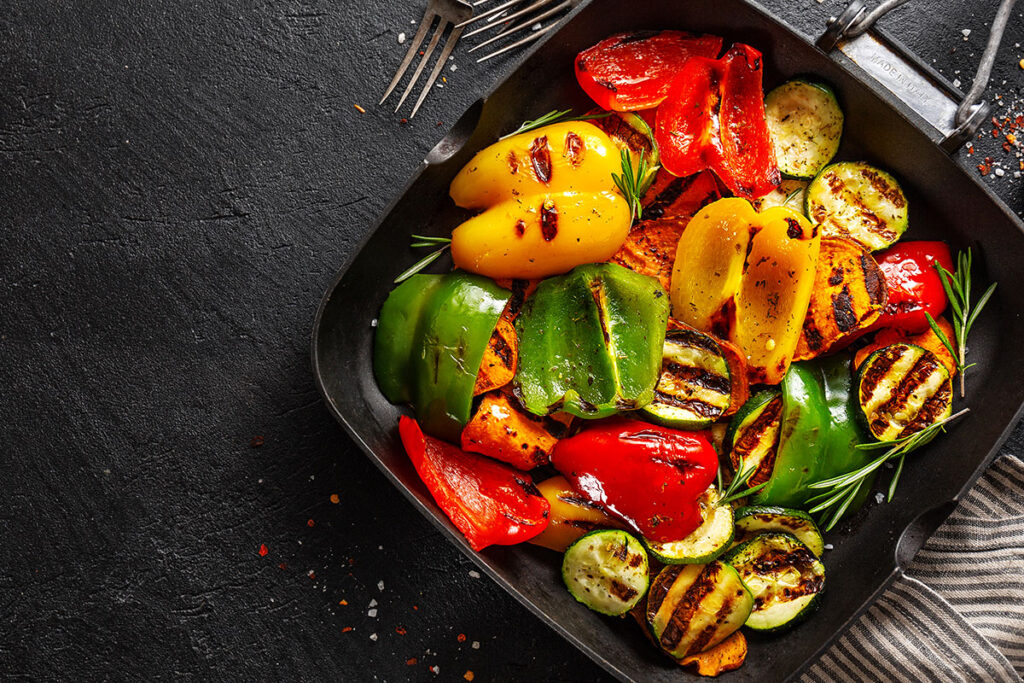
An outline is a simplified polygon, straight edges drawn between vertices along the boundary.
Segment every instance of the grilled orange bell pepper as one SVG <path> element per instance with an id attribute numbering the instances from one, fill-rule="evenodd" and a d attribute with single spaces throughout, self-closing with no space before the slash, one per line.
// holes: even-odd
<path id="1" fill-rule="evenodd" d="M 698 329 L 731 340 L 739 346 L 747 357 L 750 382 L 775 384 L 781 381 L 793 357 L 811 296 L 820 241 L 815 227 L 802 215 L 788 208 L 776 207 L 758 214 L 746 200 L 729 197 L 707 205 L 688 225 L 679 242 L 672 284 L 673 316 Z"/>

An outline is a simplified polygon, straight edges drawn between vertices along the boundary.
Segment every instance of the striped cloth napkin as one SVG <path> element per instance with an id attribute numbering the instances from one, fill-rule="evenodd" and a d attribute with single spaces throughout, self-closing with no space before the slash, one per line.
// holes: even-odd
<path id="1" fill-rule="evenodd" d="M 852 681 L 1020 681 L 1024 670 L 1024 461 L 1005 454 L 992 465 L 915 558 L 910 568 L 803 676 L 801 682 Z"/>

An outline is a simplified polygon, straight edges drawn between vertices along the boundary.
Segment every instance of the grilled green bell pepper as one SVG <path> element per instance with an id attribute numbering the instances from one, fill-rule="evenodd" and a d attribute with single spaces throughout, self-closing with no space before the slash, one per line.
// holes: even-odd
<path id="1" fill-rule="evenodd" d="M 561 410 L 583 418 L 603 418 L 621 411 L 639 409 L 651 402 L 659 375 L 669 307 L 669 298 L 657 279 L 643 275 L 614 264 L 603 263 L 579 266 L 566 275 L 545 279 L 525 304 L 517 320 L 519 359 L 513 388 L 524 406 L 534 414 L 543 415 Z"/>
<path id="2" fill-rule="evenodd" d="M 435 436 L 457 442 L 461 429 L 470 419 L 474 385 L 486 347 L 511 293 L 484 277 L 463 273 L 449 273 L 442 275 L 415 274 L 390 293 L 380 312 L 374 343 L 374 374 L 382 393 L 393 403 L 411 402 L 423 431 Z"/>
<path id="3" fill-rule="evenodd" d="M 857 417 L 858 406 L 850 354 L 840 354 L 792 364 L 781 385 L 783 400 L 779 443 L 773 471 L 768 483 L 755 497 L 755 504 L 803 508 L 808 499 L 820 492 L 807 488 L 812 483 L 855 470 L 866 464 L 874 457 L 871 452 L 855 449 L 856 445 L 868 441 Z M 870 489 L 869 485 L 863 487 L 850 507 L 850 512 L 859 508 Z"/>

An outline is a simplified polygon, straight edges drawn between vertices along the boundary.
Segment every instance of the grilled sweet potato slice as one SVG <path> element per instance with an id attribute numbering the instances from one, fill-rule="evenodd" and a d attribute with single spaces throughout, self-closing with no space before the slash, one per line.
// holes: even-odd
<path id="1" fill-rule="evenodd" d="M 510 464 L 524 471 L 550 462 L 550 454 L 558 440 L 565 432 L 565 425 L 551 418 L 534 416 L 519 408 L 508 395 L 497 391 L 484 394 L 480 405 L 461 433 L 461 445 L 464 450 L 482 454 Z"/>
<path id="2" fill-rule="evenodd" d="M 868 251 L 853 241 L 839 238 L 822 238 L 813 291 L 794 360 L 806 360 L 826 353 L 838 343 L 849 339 L 869 326 L 879 317 L 887 301 L 887 291 L 884 278 L 878 265 Z"/>
<path id="3" fill-rule="evenodd" d="M 489 391 L 500 388 L 511 382 L 515 374 L 517 364 L 518 344 L 514 325 L 504 315 L 499 319 L 486 348 L 477 376 L 474 388 L 474 397 Z"/>
<path id="4" fill-rule="evenodd" d="M 922 347 L 933 353 L 948 371 L 951 377 L 957 373 L 957 365 L 956 360 L 934 332 L 930 328 L 924 332 L 917 334 L 909 334 L 893 328 L 884 328 L 877 333 L 873 341 L 868 345 L 856 352 L 854 359 L 854 368 L 859 368 L 864 361 L 875 351 L 895 343 L 904 343 Z M 956 350 L 956 343 L 953 327 L 943 316 L 936 318 L 936 323 Z"/>
<path id="5" fill-rule="evenodd" d="M 681 665 L 691 669 L 702 676 L 715 677 L 723 673 L 737 669 L 744 663 L 748 650 L 746 638 L 741 631 L 737 631 L 714 647 L 703 652 L 678 660 Z"/>
<path id="6" fill-rule="evenodd" d="M 679 238 L 689 221 L 689 217 L 675 217 L 655 220 L 643 221 L 633 227 L 622 247 L 613 257 L 611 261 L 642 274 L 658 278 L 664 288 L 668 291 L 671 285 L 671 278 Z"/>

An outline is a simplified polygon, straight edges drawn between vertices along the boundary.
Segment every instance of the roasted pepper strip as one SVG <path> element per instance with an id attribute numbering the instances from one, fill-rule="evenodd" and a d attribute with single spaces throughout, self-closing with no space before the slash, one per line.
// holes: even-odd
<path id="1" fill-rule="evenodd" d="M 667 296 L 658 281 L 613 264 L 593 264 L 579 267 L 564 276 L 544 280 L 525 304 L 516 324 L 520 345 L 519 361 L 513 385 L 516 394 L 531 413 L 542 415 L 561 410 L 583 418 L 607 417 L 621 410 L 637 409 L 652 401 L 659 373 L 669 305 Z"/>
<path id="2" fill-rule="evenodd" d="M 672 314 L 686 324 L 736 343 L 746 355 L 750 382 L 776 384 L 782 379 L 795 351 L 811 296 L 820 241 L 815 228 L 800 214 L 787 208 L 775 207 L 758 214 L 747 201 L 739 198 L 725 198 L 709 204 L 691 220 L 679 241 L 672 281 Z"/>
<path id="3" fill-rule="evenodd" d="M 429 434 L 457 441 L 461 427 L 469 421 L 474 387 L 483 356 L 492 333 L 511 293 L 485 278 L 464 273 L 450 273 L 445 275 L 417 275 L 404 282 L 391 293 L 381 309 L 374 344 L 374 372 L 379 386 L 388 400 L 397 403 L 408 401 L 412 404 L 423 427 Z"/>
<path id="4" fill-rule="evenodd" d="M 665 101 L 658 109 L 655 134 L 664 168 L 675 175 L 687 176 L 710 167 L 735 195 L 749 199 L 761 197 L 779 185 L 781 178 L 765 118 L 762 85 L 762 57 L 760 52 L 747 45 L 737 43 L 719 60 L 696 57 L 689 59 L 671 84 Z"/>
<path id="5" fill-rule="evenodd" d="M 665 30 L 661 31 L 639 31 L 614 35 L 579 53 L 574 63 L 577 80 L 584 91 L 604 110 L 628 111 L 656 107 L 662 102 L 676 73 L 693 56 L 716 58 L 724 42 L 720 37 L 709 35 L 698 36 L 678 31 Z"/>
<path id="6" fill-rule="evenodd" d="M 719 457 L 703 432 L 680 431 L 636 420 L 618 419 L 596 424 L 577 435 L 559 442 L 552 455 L 552 463 L 584 498 L 604 509 L 650 540 L 665 542 L 684 538 L 702 523 L 699 498 L 715 480 Z"/>
<path id="7" fill-rule="evenodd" d="M 800 508 L 817 492 L 808 488 L 809 484 L 858 469 L 876 457 L 871 451 L 857 450 L 855 446 L 868 440 L 858 421 L 858 407 L 850 353 L 839 354 L 791 365 L 782 384 L 783 405 L 778 449 L 772 474 L 767 486 L 756 495 L 755 503 Z M 850 513 L 858 509 L 869 491 L 871 482 L 867 482 L 850 508 Z"/>
<path id="8" fill-rule="evenodd" d="M 537 488 L 550 504 L 549 524 L 541 534 L 531 539 L 530 543 L 546 547 L 559 552 L 564 552 L 572 543 L 585 534 L 597 529 L 620 528 L 622 524 L 608 515 L 597 505 L 581 494 L 569 484 L 565 477 L 559 475 L 538 483 Z"/>
<path id="9" fill-rule="evenodd" d="M 473 549 L 478 551 L 492 544 L 507 545 L 523 542 L 541 533 L 548 524 L 549 504 L 534 485 L 530 476 L 505 465 L 480 456 L 467 453 L 452 445 L 424 435 L 415 420 L 402 415 L 399 424 L 400 438 L 418 474 L 441 509 L 465 536 Z"/>
<path id="10" fill-rule="evenodd" d="M 776 207 L 758 214 L 756 224 L 759 229 L 748 252 L 740 285 L 735 298 L 736 318 L 730 337 L 747 355 L 750 383 L 776 384 L 783 379 L 796 350 L 813 288 L 820 241 L 815 227 L 800 214 L 788 208 Z"/>

